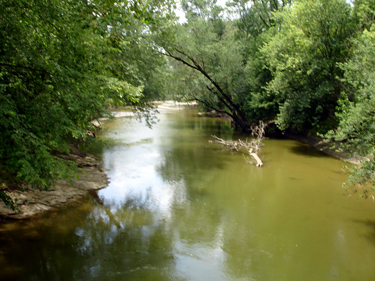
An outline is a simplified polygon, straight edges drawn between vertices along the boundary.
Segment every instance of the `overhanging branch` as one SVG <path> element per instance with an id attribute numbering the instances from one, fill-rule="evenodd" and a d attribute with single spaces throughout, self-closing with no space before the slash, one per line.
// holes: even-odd
<path id="1" fill-rule="evenodd" d="M 239 106 L 235 104 L 230 96 L 226 93 L 223 90 L 217 82 L 203 69 L 199 63 L 197 63 L 195 59 L 184 52 L 175 48 L 176 52 L 188 59 L 181 57 L 174 54 L 170 51 L 166 50 L 166 55 L 178 61 L 191 68 L 196 70 L 201 73 L 205 77 L 207 78 L 217 91 L 213 91 L 209 89 L 212 93 L 216 95 L 227 107 L 232 113 L 230 115 L 237 124 L 241 126 L 241 128 L 246 128 L 246 118 L 245 114 L 241 110 Z"/>
<path id="2" fill-rule="evenodd" d="M 225 114 L 233 118 L 233 114 L 227 111 L 218 109 L 211 105 L 207 102 L 203 100 L 196 98 L 193 99 L 199 102 L 200 102 L 205 105 L 209 108 L 216 111 L 217 112 Z"/>

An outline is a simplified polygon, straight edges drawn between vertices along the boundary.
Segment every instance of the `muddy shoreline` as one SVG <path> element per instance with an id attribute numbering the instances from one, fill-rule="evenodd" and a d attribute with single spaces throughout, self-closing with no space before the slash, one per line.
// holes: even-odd
<path id="1" fill-rule="evenodd" d="M 5 219 L 28 219 L 71 203 L 84 196 L 90 191 L 94 190 L 98 190 L 108 186 L 109 180 L 103 169 L 100 169 L 100 161 L 92 155 L 72 155 L 66 156 L 69 160 L 75 161 L 83 171 L 83 173 L 79 173 L 79 179 L 72 179 L 73 183 L 72 185 L 64 180 L 59 180 L 56 185 L 48 191 L 42 191 L 25 186 L 23 191 L 17 190 L 7 191 L 6 193 L 12 198 L 17 198 L 17 204 L 21 212 L 17 212 L 8 207 L 0 200 L 0 218 Z"/>
<path id="2" fill-rule="evenodd" d="M 17 212 L 8 207 L 0 200 L 0 219 L 27 219 L 35 217 L 44 213 L 61 207 L 69 204 L 85 196 L 87 192 L 101 189 L 109 185 L 109 180 L 103 169 L 100 169 L 100 161 L 92 155 L 87 155 L 81 152 L 77 151 L 69 156 L 61 156 L 64 158 L 76 162 L 83 172 L 79 174 L 79 179 L 73 179 L 73 184 L 70 184 L 63 180 L 58 181 L 56 186 L 47 191 L 42 191 L 35 189 L 24 187 L 24 191 L 16 190 L 8 191 L 7 194 L 12 198 L 17 198 L 17 203 L 21 212 Z M 321 138 L 317 136 L 305 136 L 297 133 L 289 132 L 285 132 L 282 137 L 288 139 L 294 140 L 308 144 L 325 153 L 338 159 L 346 161 L 353 164 L 359 164 L 361 158 L 353 156 L 346 152 L 338 152 L 331 148 L 334 143 L 327 143 Z"/>
<path id="3" fill-rule="evenodd" d="M 92 155 L 78 155 L 72 154 L 66 157 L 70 160 L 75 161 L 84 172 L 79 174 L 79 179 L 73 179 L 72 185 L 63 180 L 59 180 L 54 188 L 52 188 L 48 191 L 42 191 L 25 187 L 24 191 L 16 190 L 6 193 L 12 198 L 17 198 L 17 203 L 20 208 L 20 212 L 16 212 L 8 207 L 0 200 L 0 218 L 5 219 L 27 219 L 35 217 L 44 213 L 69 204 L 85 196 L 87 192 L 101 189 L 109 185 L 109 180 L 103 169 L 100 169 L 100 161 Z M 333 144 L 324 142 L 322 138 L 316 136 L 312 137 L 305 136 L 288 132 L 284 134 L 285 138 L 299 141 L 308 144 L 325 153 L 336 158 L 355 164 L 359 164 L 360 158 L 351 156 L 345 152 L 338 152 L 331 148 Z"/>

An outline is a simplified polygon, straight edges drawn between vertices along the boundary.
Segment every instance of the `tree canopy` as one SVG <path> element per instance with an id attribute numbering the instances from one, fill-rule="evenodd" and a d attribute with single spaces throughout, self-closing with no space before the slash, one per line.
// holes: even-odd
<path id="1" fill-rule="evenodd" d="M 178 22 L 173 11 L 176 5 L 173 0 L 127 1 L 103 0 L 15 0 L 0 1 L 2 34 L 0 41 L 0 166 L 3 188 L 6 175 L 20 182 L 25 182 L 39 188 L 47 188 L 61 178 L 70 178 L 78 168 L 74 163 L 57 156 L 62 153 L 69 153 L 69 145 L 92 141 L 86 132 L 92 128 L 91 120 L 109 114 L 109 105 L 134 105 L 141 112 L 147 112 L 147 101 L 168 98 L 198 102 L 200 107 L 206 110 L 214 110 L 228 115 L 239 130 L 250 131 L 253 124 L 261 120 L 275 124 L 280 131 L 292 130 L 306 134 L 319 134 L 342 143 L 345 148 L 364 157 L 361 167 L 353 170 L 351 182 L 374 182 L 374 114 L 375 110 L 374 89 L 375 43 L 374 38 L 375 4 L 369 0 L 356 0 L 349 4 L 344 0 L 229 0 L 224 8 L 214 0 L 182 0 L 181 4 L 186 16 L 186 22 Z M 0 197 L 7 200 L 4 192 L 0 191 Z"/>
<path id="2" fill-rule="evenodd" d="M 373 1 L 359 0 L 349 3 L 344 0 L 302 0 L 288 1 L 242 0 L 228 1 L 225 9 L 216 5 L 216 1 L 194 1 L 184 0 L 182 5 L 186 14 L 187 22 L 174 25 L 170 32 L 175 36 L 160 43 L 169 59 L 170 69 L 169 77 L 173 77 L 174 91 L 173 96 L 180 99 L 195 100 L 205 109 L 224 113 L 231 117 L 237 128 L 247 131 L 260 120 L 274 122 L 281 131 L 293 130 L 304 134 L 323 135 L 327 138 L 341 141 L 349 151 L 359 154 L 367 159 L 353 175 L 357 181 L 373 181 L 375 165 L 373 159 L 374 134 L 372 128 L 374 121 L 372 116 L 374 111 L 372 96 L 373 42 L 372 37 L 375 14 Z"/>
<path id="3" fill-rule="evenodd" d="M 108 105 L 140 105 L 145 97 L 144 89 L 148 86 L 152 71 L 158 67 L 162 59 L 152 46 L 144 43 L 147 32 L 165 20 L 173 20 L 171 10 L 173 3 L 166 1 L 153 1 L 143 4 L 137 1 L 124 2 L 97 0 L 90 1 L 72 0 L 27 0 L 16 0 L 12 1 L 0 1 L 1 18 L 0 23 L 2 34 L 0 42 L 0 167 L 2 178 L 7 176 L 28 183 L 35 187 L 47 189 L 61 178 L 70 178 L 76 170 L 76 163 L 59 158 L 56 153 L 69 153 L 68 144 L 91 141 L 86 132 L 92 128 L 91 120 L 109 114 Z M 1 197 L 6 200 L 5 193 L 1 191 Z M 147 56 L 147 62 L 141 59 Z"/>

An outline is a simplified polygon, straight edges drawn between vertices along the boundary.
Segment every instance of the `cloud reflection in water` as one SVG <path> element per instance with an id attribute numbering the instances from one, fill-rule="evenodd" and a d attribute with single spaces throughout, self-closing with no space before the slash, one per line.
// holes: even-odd
<path id="1" fill-rule="evenodd" d="M 110 207 L 113 212 L 124 206 L 131 208 L 143 208 L 160 215 L 164 218 L 171 217 L 171 206 L 182 204 L 186 201 L 186 188 L 183 180 L 177 181 L 164 181 L 162 177 L 158 174 L 155 168 L 162 160 L 161 155 L 156 151 L 152 150 L 146 145 L 142 145 L 119 151 L 118 150 L 108 151 L 104 156 L 104 165 L 112 169 L 108 172 L 111 182 L 107 188 L 100 190 L 98 195 L 105 205 Z"/>

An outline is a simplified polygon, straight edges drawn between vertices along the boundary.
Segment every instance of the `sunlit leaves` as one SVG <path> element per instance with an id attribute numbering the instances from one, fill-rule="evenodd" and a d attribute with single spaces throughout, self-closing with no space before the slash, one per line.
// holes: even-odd
<path id="1" fill-rule="evenodd" d="M 115 105 L 126 105 L 126 102 L 130 102 L 134 104 L 138 103 L 140 98 L 142 97 L 143 86 L 136 87 L 130 84 L 125 81 L 122 81 L 116 78 L 110 77 L 112 78 L 107 78 L 107 82 L 103 89 L 104 91 L 108 92 L 108 96 L 110 100 L 108 102 Z"/>
<path id="2" fill-rule="evenodd" d="M 138 104 L 143 95 L 144 84 L 150 76 L 145 79 L 140 78 L 146 70 L 139 67 L 134 58 L 141 55 L 139 44 L 148 45 L 141 40 L 149 29 L 167 18 L 174 1 L 134 1 L 122 2 L 111 0 L 93 0 L 89 1 L 73 0 L 15 0 L 13 1 L 0 1 L 1 18 L 0 23 L 2 33 L 0 43 L 0 167 L 17 180 L 27 182 L 36 187 L 45 188 L 54 184 L 57 179 L 71 177 L 77 169 L 75 164 L 54 156 L 59 153 L 69 153 L 68 143 L 85 143 L 89 138 L 86 131 L 92 127 L 91 120 L 109 113 L 108 106 L 112 104 L 119 105 Z M 150 60 L 148 73 L 158 66 L 159 60 Z M 151 52 L 147 50 L 150 59 L 155 52 Z"/>
<path id="3" fill-rule="evenodd" d="M 309 0 L 297 1 L 280 13 L 275 15 L 281 24 L 273 30 L 269 31 L 274 33 L 267 44 L 263 47 L 262 51 L 266 58 L 274 77 L 268 85 L 269 92 L 280 96 L 285 101 L 281 104 L 277 124 L 282 130 L 293 128 L 301 130 L 306 128 L 324 132 L 335 125 L 334 112 L 337 105 L 337 100 L 340 96 L 341 84 L 338 78 L 342 76 L 342 72 L 337 63 L 344 62 L 350 53 L 350 40 L 355 34 L 354 20 L 352 18 L 350 5 L 343 0 L 336 0 L 332 1 L 324 0 L 315 1 Z"/>
<path id="4" fill-rule="evenodd" d="M 361 36 L 353 42 L 355 47 L 352 58 L 346 63 L 339 65 L 345 72 L 343 82 L 347 84 L 346 90 L 340 102 L 339 113 L 338 111 L 337 116 L 340 121 L 338 128 L 329 132 L 326 137 L 342 142 L 342 146 L 353 153 L 363 157 L 360 168 L 354 167 L 351 171 L 352 173 L 349 179 L 350 184 L 355 184 L 369 182 L 375 186 L 375 163 L 374 159 L 375 153 L 375 76 L 374 72 L 375 64 L 375 30 L 373 26 L 370 31 L 365 30 Z"/>

